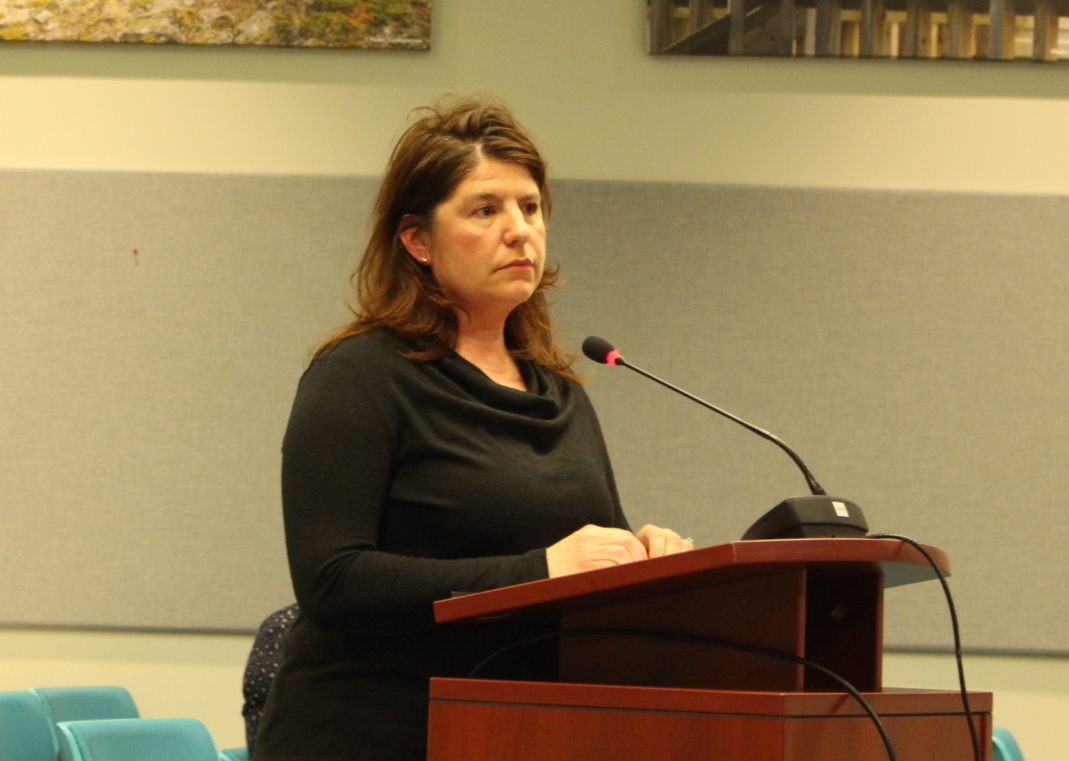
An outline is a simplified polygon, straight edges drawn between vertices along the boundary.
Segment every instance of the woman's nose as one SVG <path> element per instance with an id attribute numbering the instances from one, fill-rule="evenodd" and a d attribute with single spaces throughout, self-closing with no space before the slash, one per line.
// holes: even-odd
<path id="1" fill-rule="evenodd" d="M 510 210 L 507 216 L 507 220 L 506 239 L 510 244 L 526 242 L 530 237 L 532 229 L 531 223 L 521 208 L 517 207 Z"/>

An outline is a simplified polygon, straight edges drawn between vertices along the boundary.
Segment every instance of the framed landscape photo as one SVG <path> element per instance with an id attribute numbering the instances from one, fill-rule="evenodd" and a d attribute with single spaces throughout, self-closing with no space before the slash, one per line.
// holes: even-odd
<path id="1" fill-rule="evenodd" d="M 1054 61 L 1069 58 L 1069 0 L 647 0 L 649 52 L 655 54 L 809 57 L 852 57 L 975 60 L 1017 60 Z"/>
<path id="2" fill-rule="evenodd" d="M 0 0 L 0 41 L 41 41 L 310 47 L 429 50 L 431 0 Z"/>

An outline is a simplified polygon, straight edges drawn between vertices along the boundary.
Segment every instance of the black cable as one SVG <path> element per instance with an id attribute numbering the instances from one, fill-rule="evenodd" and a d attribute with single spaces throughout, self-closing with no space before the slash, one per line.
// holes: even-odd
<path id="1" fill-rule="evenodd" d="M 571 636 L 625 636 L 664 640 L 732 649 L 751 654 L 784 660 L 811 668 L 835 680 L 850 693 L 872 720 L 883 741 L 890 761 L 898 760 L 889 736 L 879 717 L 857 689 L 846 680 L 827 668 L 806 658 L 792 654 L 713 638 L 653 631 L 612 628 L 591 627 L 572 629 L 534 636 L 510 644 L 498 649 L 485 658 L 469 672 L 468 678 L 472 678 L 490 662 L 506 652 L 541 641 Z"/>
<path id="2" fill-rule="evenodd" d="M 886 533 L 869 534 L 867 538 L 882 539 L 895 539 L 911 545 L 923 555 L 934 570 L 942 586 L 947 602 L 951 619 L 954 642 L 954 649 L 958 673 L 960 691 L 965 714 L 967 720 L 976 761 L 982 761 L 979 739 L 973 721 L 971 708 L 965 682 L 959 626 L 955 607 L 951 593 L 943 572 L 927 550 L 918 542 L 912 539 L 901 535 Z"/>

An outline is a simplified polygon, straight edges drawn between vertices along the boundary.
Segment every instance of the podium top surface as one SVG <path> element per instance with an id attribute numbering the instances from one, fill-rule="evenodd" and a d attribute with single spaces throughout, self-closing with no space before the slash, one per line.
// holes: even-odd
<path id="1" fill-rule="evenodd" d="M 922 554 L 910 545 L 895 539 L 785 539 L 732 542 L 639 562 L 461 596 L 434 602 L 435 619 L 440 623 L 493 621 L 559 615 L 622 602 L 666 595 L 739 580 L 804 569 L 813 574 L 827 577 L 883 574 L 885 588 L 935 579 L 936 574 Z M 949 575 L 949 562 L 944 552 L 925 546 L 945 575 Z"/>

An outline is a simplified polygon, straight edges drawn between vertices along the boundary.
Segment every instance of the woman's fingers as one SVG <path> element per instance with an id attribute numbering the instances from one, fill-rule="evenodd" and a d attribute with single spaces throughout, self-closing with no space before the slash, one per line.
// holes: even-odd
<path id="1" fill-rule="evenodd" d="M 681 538 L 675 531 L 648 524 L 635 535 L 626 530 L 588 525 L 568 536 L 546 550 L 547 564 L 550 578 L 674 554 L 694 549 L 693 540 Z"/>
<path id="2" fill-rule="evenodd" d="M 648 558 L 660 557 L 694 549 L 693 540 L 681 538 L 679 534 L 672 530 L 655 526 L 651 524 L 647 524 L 637 533 L 636 537 L 646 548 Z"/>
<path id="3" fill-rule="evenodd" d="M 647 526 L 640 530 L 640 541 L 644 542 L 649 557 L 661 557 L 669 553 L 669 537 L 667 533 L 662 530 L 652 531 L 645 530 L 655 527 Z"/>
<path id="4" fill-rule="evenodd" d="M 607 551 L 615 555 L 618 559 L 618 564 L 647 559 L 647 548 L 630 532 L 622 529 L 612 528 L 590 527 L 597 530 L 592 533 L 597 542 Z"/>
<path id="5" fill-rule="evenodd" d="M 550 578 L 646 559 L 647 555 L 646 548 L 636 537 L 626 530 L 588 525 L 568 536 L 546 550 L 547 564 Z"/>

